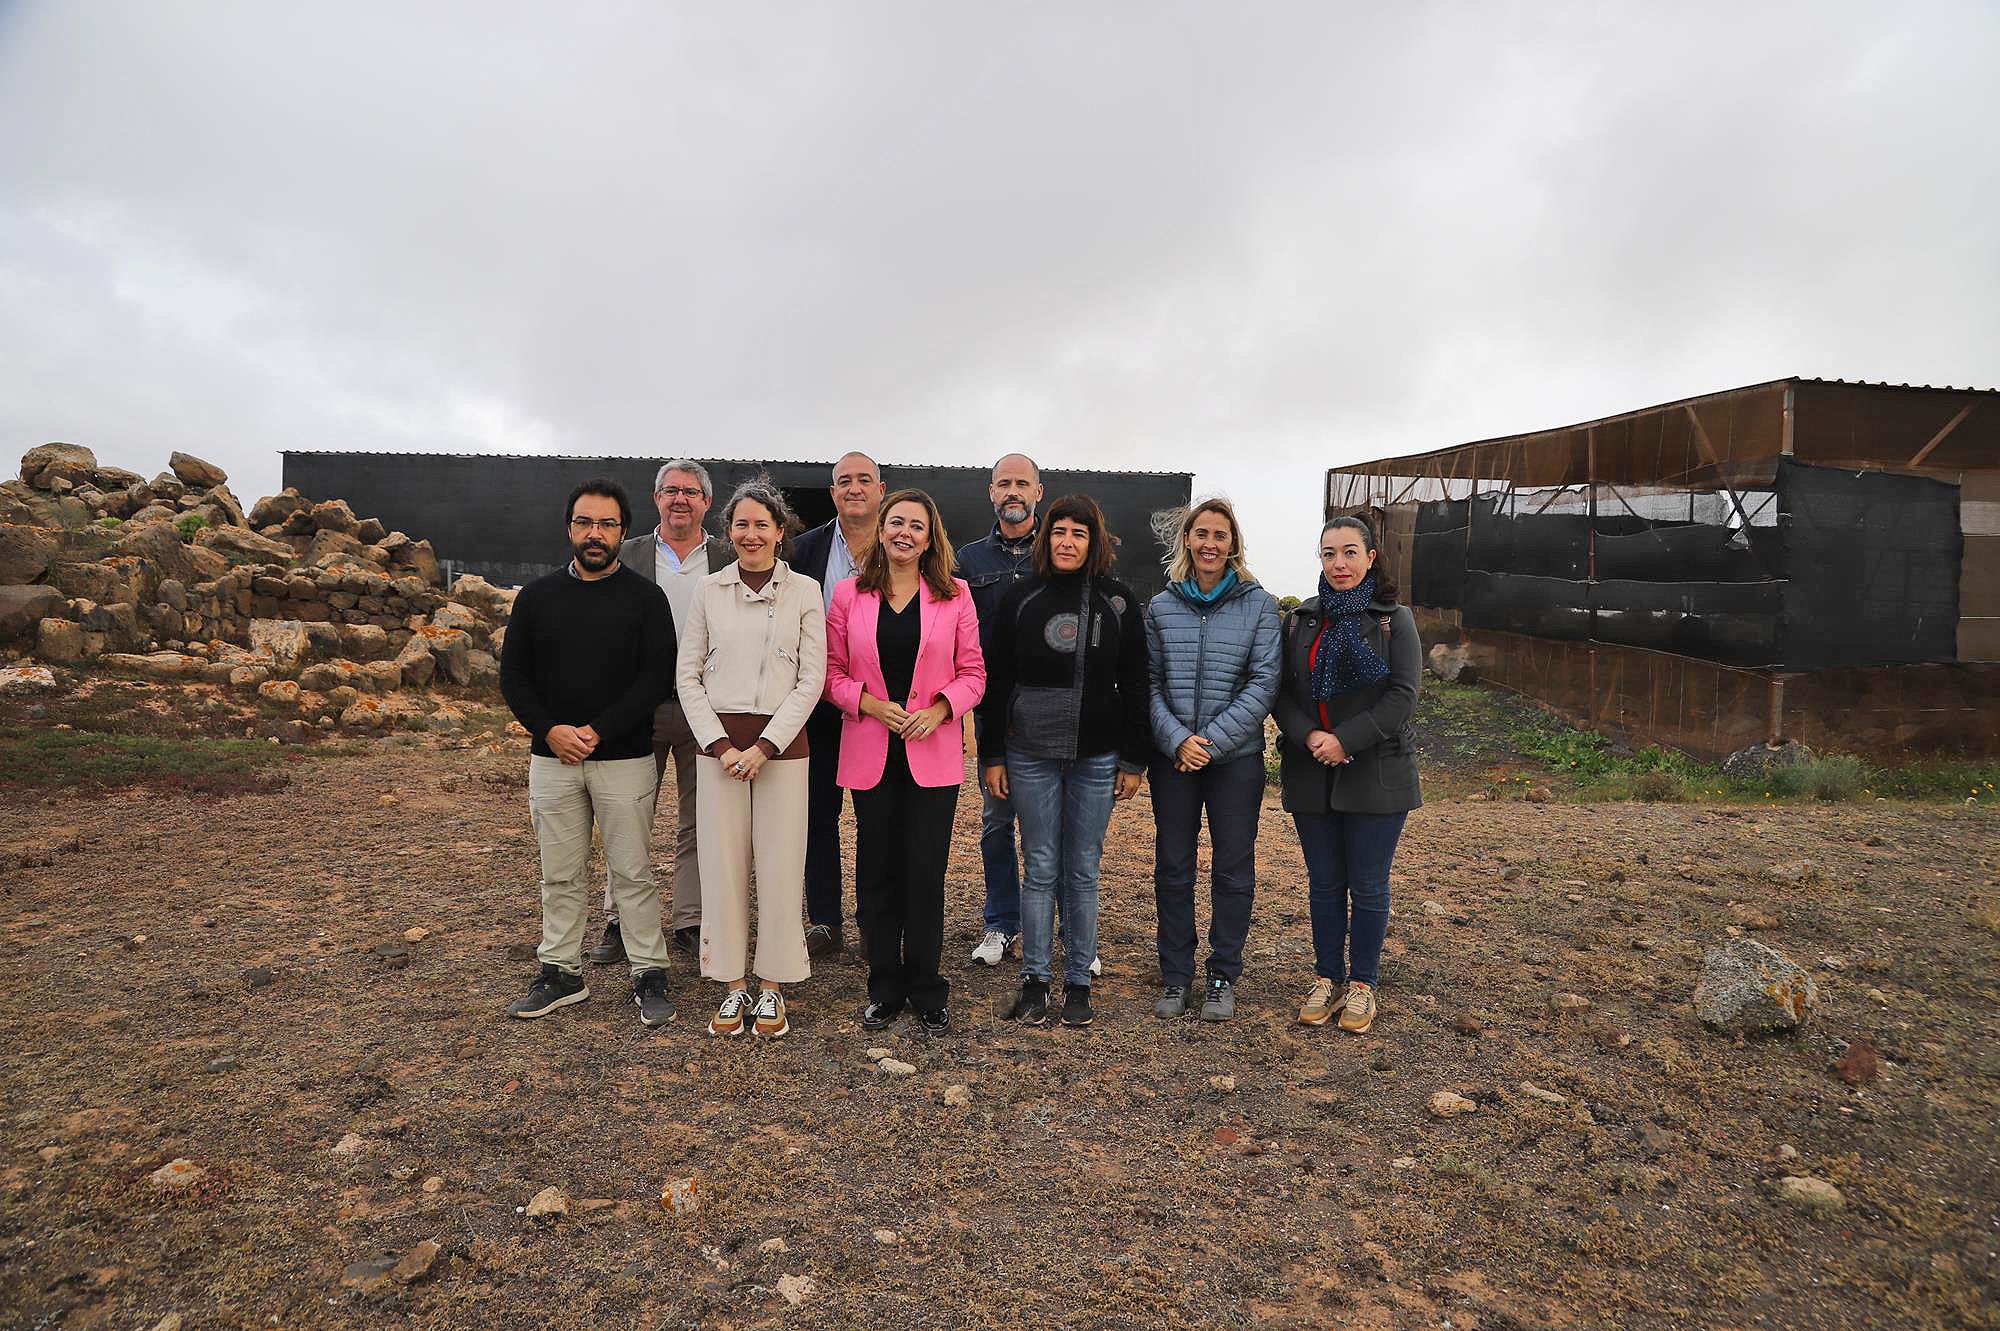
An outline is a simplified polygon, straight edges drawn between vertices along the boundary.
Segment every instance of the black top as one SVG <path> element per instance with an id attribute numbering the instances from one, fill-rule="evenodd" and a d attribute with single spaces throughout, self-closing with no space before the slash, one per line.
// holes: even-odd
<path id="1" fill-rule="evenodd" d="M 600 737 L 591 759 L 610 760 L 652 756 L 653 709 L 674 697 L 676 638 L 668 602 L 654 583 L 622 566 L 606 577 L 585 581 L 564 568 L 535 580 L 518 592 L 506 631 L 501 658 L 501 690 L 514 715 L 531 734 L 534 754 L 554 757 L 545 737 L 554 725 L 590 726 Z"/>
<path id="2" fill-rule="evenodd" d="M 1421 678 L 1423 651 L 1411 610 L 1389 601 L 1372 602 L 1363 621 L 1363 640 L 1390 666 L 1390 674 L 1374 684 L 1322 702 L 1311 697 L 1312 658 L 1326 625 L 1316 597 L 1296 608 L 1285 621 L 1281 681 L 1274 714 L 1280 731 L 1282 806 L 1291 813 L 1395 813 L 1422 807 L 1413 718 Z M 1316 760 L 1305 746 L 1307 737 L 1318 728 L 1334 733 L 1352 760 L 1330 768 Z"/>
<path id="3" fill-rule="evenodd" d="M 876 644 L 889 701 L 905 706 L 910 693 L 920 641 L 921 614 L 920 609 L 921 594 L 912 596 L 901 612 L 892 608 L 886 595 L 881 598 Z"/>
<path id="4" fill-rule="evenodd" d="M 1010 750 L 1024 756 L 1077 759 L 1117 751 L 1120 767 L 1129 772 L 1144 772 L 1153 752 L 1149 715 L 1147 650 L 1142 607 L 1123 583 L 1108 577 L 1090 578 L 1076 572 L 1019 583 L 1001 598 L 991 630 L 986 693 L 980 707 L 979 745 L 981 766 L 1003 764 Z M 1077 653 L 1085 618 L 1090 623 L 1080 680 Z"/>

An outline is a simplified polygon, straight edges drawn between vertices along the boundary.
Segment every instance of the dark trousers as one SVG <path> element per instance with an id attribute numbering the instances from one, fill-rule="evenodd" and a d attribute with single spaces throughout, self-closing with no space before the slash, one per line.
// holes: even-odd
<path id="1" fill-rule="evenodd" d="M 944 881 L 959 786 L 925 787 L 913 782 L 901 740 L 892 740 L 882 779 L 871 789 L 853 791 L 857 825 L 856 916 L 869 965 L 868 990 L 870 1000 L 893 1011 L 907 1003 L 921 1012 L 945 1008 L 949 987 L 940 972 L 943 933 Z"/>
<path id="2" fill-rule="evenodd" d="M 842 714 L 832 704 L 818 703 L 805 724 L 809 743 L 808 798 L 804 894 L 808 923 L 839 929 L 844 918 L 839 823 L 844 790 L 837 784 Z"/>
<path id="3" fill-rule="evenodd" d="M 1261 752 L 1210 763 L 1196 772 L 1179 772 L 1170 759 L 1155 759 L 1150 775 L 1156 832 L 1155 882 L 1158 950 L 1162 985 L 1191 987 L 1195 974 L 1197 845 L 1203 810 L 1207 811 L 1212 846 L 1211 911 L 1207 976 L 1239 980 L 1255 891 L 1255 846 L 1266 775 Z"/>
<path id="4" fill-rule="evenodd" d="M 1310 916 L 1316 956 L 1316 974 L 1339 983 L 1350 979 L 1375 986 L 1390 907 L 1389 872 L 1407 813 L 1373 814 L 1331 812 L 1323 814 L 1294 814 L 1308 874 Z"/>

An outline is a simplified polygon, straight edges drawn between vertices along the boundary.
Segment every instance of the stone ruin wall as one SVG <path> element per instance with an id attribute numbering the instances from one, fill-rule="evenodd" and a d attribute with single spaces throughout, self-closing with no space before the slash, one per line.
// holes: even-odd
<path id="1" fill-rule="evenodd" d="M 59 691 L 80 672 L 123 674 L 161 682 L 199 682 L 259 695 L 263 702 L 297 714 L 293 729 L 456 729 L 464 723 L 464 697 L 496 694 L 499 651 L 514 593 L 464 575 L 446 592 L 431 544 L 356 515 L 341 498 L 314 501 L 289 488 L 244 510 L 219 467 L 178 451 L 156 478 L 98 464 L 89 448 L 49 443 L 24 455 L 19 478 L 0 483 L 0 691 Z"/>

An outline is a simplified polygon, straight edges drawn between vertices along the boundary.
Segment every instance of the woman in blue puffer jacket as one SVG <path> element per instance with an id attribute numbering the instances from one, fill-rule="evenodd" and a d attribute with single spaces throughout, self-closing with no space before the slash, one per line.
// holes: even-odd
<path id="1" fill-rule="evenodd" d="M 1255 887 L 1254 855 L 1264 784 L 1264 723 L 1276 702 L 1281 670 L 1281 624 L 1278 602 L 1251 577 L 1245 565 L 1241 529 L 1227 500 L 1208 499 L 1190 509 L 1179 525 L 1168 566 L 1169 587 L 1150 600 L 1145 617 L 1149 654 L 1151 727 L 1157 751 L 1150 771 L 1156 832 L 1157 941 L 1162 987 L 1155 1015 L 1178 1018 L 1190 1008 L 1196 949 L 1195 910 L 1196 850 L 1203 807 L 1207 809 L 1212 844 L 1211 919 L 1202 1020 L 1223 1021 L 1234 1016 L 1234 987 L 1240 976 Z"/>

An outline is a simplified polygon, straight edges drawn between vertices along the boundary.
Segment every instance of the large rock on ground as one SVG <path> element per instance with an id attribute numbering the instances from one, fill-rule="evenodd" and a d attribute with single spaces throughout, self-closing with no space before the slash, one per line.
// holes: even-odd
<path id="1" fill-rule="evenodd" d="M 1817 757 L 1811 748 L 1797 741 L 1782 740 L 1775 744 L 1757 743 L 1732 753 L 1723 762 L 1722 769 L 1725 774 L 1735 777 L 1760 778 L 1773 769 L 1811 763 Z"/>
<path id="2" fill-rule="evenodd" d="M 54 691 L 59 685 L 52 671 L 44 666 L 19 666 L 15 667 L 0 668 L 0 695 L 6 695 Z"/>
<path id="3" fill-rule="evenodd" d="M 1432 646 L 1428 654 L 1428 664 L 1433 674 L 1444 682 L 1471 684 L 1478 680 L 1478 671 L 1473 661 L 1470 645 L 1438 643 Z"/>
<path id="4" fill-rule="evenodd" d="M 453 601 L 471 607 L 494 623 L 504 623 L 510 615 L 516 594 L 515 590 L 498 588 L 476 574 L 463 574 L 454 580 L 450 592 Z"/>
<path id="5" fill-rule="evenodd" d="M 352 535 L 359 525 L 359 521 L 347 502 L 342 499 L 330 499 L 312 505 L 311 512 L 315 528 L 324 531 L 330 530 Z"/>
<path id="6" fill-rule="evenodd" d="M 219 467 L 195 456 L 177 451 L 170 455 L 169 466 L 175 477 L 188 487 L 195 490 L 207 490 L 226 484 L 227 474 Z"/>
<path id="7" fill-rule="evenodd" d="M 430 684 L 436 672 L 436 662 L 428 641 L 420 635 L 414 633 L 394 659 L 395 664 L 400 668 L 403 687 L 422 687 Z"/>
<path id="8" fill-rule="evenodd" d="M 75 663 L 82 660 L 89 653 L 89 641 L 80 625 L 66 619 L 46 617 L 37 625 L 36 654 L 42 660 L 59 664 Z"/>
<path id="9" fill-rule="evenodd" d="M 260 535 L 246 528 L 234 526 L 209 526 L 196 533 L 196 544 L 203 548 L 213 550 L 237 562 L 274 563 L 282 566 L 290 564 L 296 555 L 290 546 Z"/>
<path id="10" fill-rule="evenodd" d="M 0 641 L 31 640 L 42 619 L 59 613 L 65 599 L 58 589 L 45 585 L 0 585 Z"/>
<path id="11" fill-rule="evenodd" d="M 36 581 L 49 568 L 57 553 L 57 542 L 49 532 L 33 526 L 6 524 L 0 526 L 0 584 L 24 584 Z"/>
<path id="12" fill-rule="evenodd" d="M 106 653 L 98 659 L 101 665 L 134 673 L 146 678 L 164 682 L 171 682 L 200 678 L 209 663 L 198 657 L 169 651 L 147 654 Z"/>
<path id="13" fill-rule="evenodd" d="M 461 629 L 432 624 L 420 627 L 413 632 L 412 642 L 423 642 L 432 653 L 437 669 L 452 683 L 462 685 L 470 684 L 473 680 L 470 661 L 472 646 L 470 635 Z"/>
<path id="14" fill-rule="evenodd" d="M 52 524 L 53 518 L 48 498 L 17 479 L 0 482 L 0 522 L 25 526 L 47 526 Z"/>
<path id="15" fill-rule="evenodd" d="M 1696 1015 L 1708 1026 L 1728 1033 L 1763 1034 L 1790 1032 L 1804 1024 L 1817 1001 L 1816 987 L 1810 975 L 1777 950 L 1739 936 L 1707 951 L 1703 976 L 1692 997 Z"/>
<path id="16" fill-rule="evenodd" d="M 253 619 L 249 622 L 248 639 L 252 651 L 269 657 L 271 664 L 278 673 L 289 675 L 297 672 L 306 661 L 309 648 L 309 640 L 305 625 L 297 620 Z"/>
<path id="17" fill-rule="evenodd" d="M 258 500 L 248 514 L 249 524 L 259 529 L 274 524 L 282 524 L 295 513 L 310 510 L 311 505 L 296 488 L 288 487 L 276 495 L 268 496 Z"/>
<path id="18" fill-rule="evenodd" d="M 433 548 L 428 540 L 417 541 L 400 532 L 391 532 L 374 547 L 385 554 L 392 569 L 409 571 L 422 578 L 426 584 L 433 587 L 442 586 L 442 575 Z"/>
<path id="19" fill-rule="evenodd" d="M 187 544 L 181 541 L 177 532 L 170 524 L 150 523 L 135 526 L 129 523 L 121 529 L 113 550 L 116 555 L 137 557 L 152 564 L 161 579 L 177 579 L 184 584 L 192 578 L 194 567 Z"/>
<path id="20" fill-rule="evenodd" d="M 32 486 L 36 485 L 50 468 L 60 464 L 78 468 L 87 473 L 97 469 L 97 462 L 93 451 L 85 446 L 59 442 L 53 442 L 30 449 L 22 458 L 20 475 L 22 480 Z"/>

